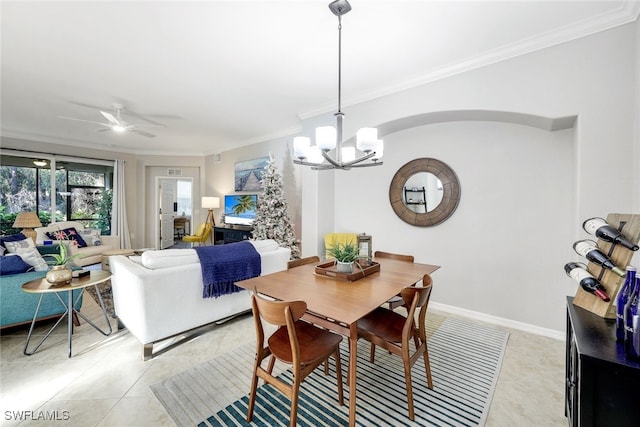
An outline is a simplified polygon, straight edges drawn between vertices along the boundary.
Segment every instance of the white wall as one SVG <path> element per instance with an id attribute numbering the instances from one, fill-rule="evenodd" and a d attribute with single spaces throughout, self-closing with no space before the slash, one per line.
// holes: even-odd
<path id="1" fill-rule="evenodd" d="M 633 194 L 634 204 L 633 208 L 634 212 L 640 212 L 640 20 L 637 20 L 635 26 L 636 36 L 635 57 L 636 61 L 635 74 L 636 78 L 635 87 L 635 112 L 633 115 L 635 123 L 635 149 L 633 153 L 634 165 L 634 189 Z M 637 266 L 640 267 L 640 261 L 637 261 Z"/>
<path id="2" fill-rule="evenodd" d="M 579 116 L 574 130 L 551 132 L 511 124 L 467 122 L 441 123 L 398 132 L 385 137 L 385 165 L 380 168 L 335 172 L 335 227 L 337 231 L 366 232 L 373 235 L 373 249 L 413 253 L 419 261 L 443 266 L 434 276 L 435 284 L 433 301 L 558 331 L 564 330 L 565 295 L 575 295 L 576 286 L 563 273 L 563 263 L 578 258 L 571 250 L 572 242 L 585 236 L 580 226 L 583 219 L 615 212 L 632 213 L 638 198 L 633 168 L 638 165 L 635 113 L 637 76 L 636 23 L 619 28 L 526 55 L 362 104 L 346 107 L 345 134 L 348 139 L 361 125 L 377 125 L 423 113 L 454 110 L 488 110 L 514 112 L 549 117 Z M 435 157 L 449 164 L 459 176 L 463 188 L 460 207 L 447 222 L 432 228 L 411 227 L 395 217 L 388 203 L 388 187 L 394 173 L 405 162 L 420 157 Z"/>
<path id="3" fill-rule="evenodd" d="M 284 195 L 287 201 L 289 215 L 295 229 L 296 235 L 300 239 L 301 231 L 301 218 L 300 183 L 301 179 L 300 171 L 293 167 L 291 153 L 287 141 L 283 139 L 239 148 L 219 154 L 219 161 L 215 155 L 207 156 L 206 161 L 207 168 L 206 172 L 205 191 L 208 196 L 216 196 L 221 198 L 221 208 L 215 211 L 216 224 L 221 224 L 220 219 L 224 211 L 224 194 L 236 194 L 234 177 L 235 163 L 263 157 L 267 157 L 271 154 L 275 160 L 275 164 L 282 178 Z"/>

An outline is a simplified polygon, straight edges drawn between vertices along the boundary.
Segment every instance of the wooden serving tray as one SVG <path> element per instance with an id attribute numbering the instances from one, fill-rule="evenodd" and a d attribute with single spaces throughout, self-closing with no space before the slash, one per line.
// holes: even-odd
<path id="1" fill-rule="evenodd" d="M 351 273 L 338 272 L 335 260 L 315 266 L 315 272 L 316 274 L 345 281 L 355 281 L 374 273 L 380 271 L 380 263 L 372 262 L 370 266 L 362 268 L 354 264 L 354 271 Z"/>

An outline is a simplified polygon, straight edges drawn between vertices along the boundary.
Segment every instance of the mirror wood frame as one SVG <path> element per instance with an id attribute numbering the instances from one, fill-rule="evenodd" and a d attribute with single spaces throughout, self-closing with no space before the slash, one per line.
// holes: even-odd
<path id="1" fill-rule="evenodd" d="M 461 191 L 460 185 L 457 177 L 454 171 L 445 163 L 436 159 L 430 158 L 420 158 L 411 161 L 402 166 L 396 173 L 391 182 L 389 190 L 389 200 L 394 211 L 399 218 L 411 225 L 424 227 L 433 226 L 441 223 L 451 216 L 456 209 L 460 201 Z M 408 208 L 404 202 L 403 189 L 408 179 L 413 175 L 421 172 L 425 172 L 433 174 L 441 181 L 443 188 L 443 198 L 439 205 L 434 209 L 426 213 L 417 213 Z"/>

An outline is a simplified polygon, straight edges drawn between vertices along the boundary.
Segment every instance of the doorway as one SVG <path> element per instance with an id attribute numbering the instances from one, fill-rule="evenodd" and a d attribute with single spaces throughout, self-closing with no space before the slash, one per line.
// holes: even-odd
<path id="1" fill-rule="evenodd" d="M 156 210 L 159 214 L 159 219 L 156 223 L 156 249 L 165 249 L 171 247 L 185 235 L 191 232 L 193 212 L 193 182 L 192 178 L 180 178 L 156 177 Z"/>

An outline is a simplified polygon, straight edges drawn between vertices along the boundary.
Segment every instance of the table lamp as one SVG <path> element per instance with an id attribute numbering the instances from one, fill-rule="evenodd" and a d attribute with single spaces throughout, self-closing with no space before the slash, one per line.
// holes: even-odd
<path id="1" fill-rule="evenodd" d="M 205 196 L 201 198 L 201 205 L 203 209 L 208 209 L 208 214 L 206 222 L 211 223 L 211 242 L 213 245 L 213 237 L 214 233 L 215 221 L 214 217 L 213 210 L 220 207 L 220 197 L 213 197 Z"/>
<path id="2" fill-rule="evenodd" d="M 34 212 L 21 212 L 17 215 L 13 224 L 13 228 L 22 228 L 21 233 L 35 242 L 37 234 L 34 229 L 36 227 L 41 227 L 42 225 L 36 213 Z"/>

